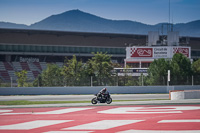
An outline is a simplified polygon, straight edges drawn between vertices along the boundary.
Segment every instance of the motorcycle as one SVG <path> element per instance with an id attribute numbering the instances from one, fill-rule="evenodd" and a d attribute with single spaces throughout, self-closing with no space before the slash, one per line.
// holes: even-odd
<path id="1" fill-rule="evenodd" d="M 97 95 L 99 94 L 94 94 L 95 97 L 91 100 L 92 105 L 93 104 L 97 104 L 98 102 L 103 103 L 107 103 L 108 104 L 112 103 L 112 99 L 109 93 L 107 94 L 103 94 L 105 95 L 100 94 L 99 98 Z"/>

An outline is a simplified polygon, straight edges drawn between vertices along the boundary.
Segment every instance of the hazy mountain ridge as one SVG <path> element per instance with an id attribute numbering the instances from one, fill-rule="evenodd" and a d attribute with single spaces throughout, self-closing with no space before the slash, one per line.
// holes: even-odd
<path id="1" fill-rule="evenodd" d="M 28 28 L 28 26 L 23 24 L 19 24 L 7 22 L 0 22 L 0 28 Z"/>
<path id="2" fill-rule="evenodd" d="M 29 26 L 21 24 L 17 24 L 11 23 L 0 22 L 0 28 L 12 28 L 29 29 L 50 30 L 67 31 L 88 32 L 112 33 L 136 34 L 148 34 L 148 31 L 156 31 L 160 30 L 161 32 L 161 25 L 164 23 L 160 23 L 155 25 L 149 25 L 138 22 L 126 20 L 112 20 L 103 18 L 87 13 L 83 12 L 79 10 L 72 10 L 60 14 L 54 15 L 53 15 L 42 20 Z M 187 36 L 200 37 L 200 20 L 196 20 L 198 21 L 194 21 L 186 23 L 175 24 L 174 26 L 174 30 L 179 31 L 181 36 Z"/>

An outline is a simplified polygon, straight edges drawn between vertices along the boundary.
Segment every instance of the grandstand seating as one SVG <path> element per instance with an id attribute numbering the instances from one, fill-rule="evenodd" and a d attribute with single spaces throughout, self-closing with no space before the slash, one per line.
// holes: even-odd
<path id="1" fill-rule="evenodd" d="M 43 70 L 47 68 L 47 63 L 45 62 L 40 62 L 40 65 L 42 69 Z"/>
<path id="2" fill-rule="evenodd" d="M 27 77 L 28 81 L 34 81 L 40 73 L 42 73 L 43 70 L 47 68 L 47 62 L 0 62 L 0 79 L 4 82 L 10 82 L 12 78 L 13 83 L 14 81 L 15 83 L 17 79 L 17 75 L 16 77 L 15 72 L 17 72 L 23 70 L 27 70 Z M 57 62 L 54 64 L 56 64 L 60 67 L 64 66 L 62 62 Z"/>
<path id="3" fill-rule="evenodd" d="M 35 78 L 32 71 L 27 71 L 27 77 L 28 81 L 33 81 Z"/>
<path id="4" fill-rule="evenodd" d="M 25 70 L 30 71 L 30 70 L 29 66 L 27 62 L 20 62 L 20 64 L 23 70 Z"/>
<path id="5" fill-rule="evenodd" d="M 64 66 L 63 65 L 63 62 L 56 62 L 56 64 L 60 67 Z"/>
<path id="6" fill-rule="evenodd" d="M 8 71 L 8 73 L 10 77 L 10 80 L 12 76 L 12 79 L 15 83 L 17 79 L 17 75 L 16 77 L 15 72 L 13 69 L 12 71 Z"/>
<path id="7" fill-rule="evenodd" d="M 0 68 L 1 72 L 2 70 L 6 70 L 4 65 L 3 62 L 0 62 Z"/>
<path id="8" fill-rule="evenodd" d="M 32 71 L 35 78 L 37 78 L 37 77 L 40 73 L 37 71 Z"/>
<path id="9" fill-rule="evenodd" d="M 15 71 L 21 71 L 22 69 L 22 65 L 21 67 L 20 62 L 12 62 L 12 64 L 14 68 Z"/>
<path id="10" fill-rule="evenodd" d="M 10 79 L 10 77 L 7 70 L 0 70 L 1 76 L 4 80 L 9 81 Z"/>
<path id="11" fill-rule="evenodd" d="M 39 62 L 33 62 L 34 65 L 40 70 L 42 70 L 42 68 Z"/>
<path id="12" fill-rule="evenodd" d="M 13 70 L 13 68 L 9 62 L 3 62 L 6 69 L 7 70 Z"/>

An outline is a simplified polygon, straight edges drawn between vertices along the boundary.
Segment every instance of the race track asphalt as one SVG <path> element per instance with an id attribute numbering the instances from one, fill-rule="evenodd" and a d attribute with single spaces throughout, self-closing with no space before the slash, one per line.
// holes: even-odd
<path id="1" fill-rule="evenodd" d="M 37 101 L 89 101 L 95 96 L 93 95 L 27 95 L 19 95 L 15 96 L 16 95 L 12 96 L 0 96 L 0 101 L 9 101 L 20 100 Z M 115 100 L 136 100 L 153 99 L 169 99 L 169 94 L 111 94 L 112 99 Z"/>
<path id="2" fill-rule="evenodd" d="M 171 105 L 194 104 L 200 104 L 200 99 L 194 99 L 174 100 L 169 100 L 169 94 L 126 94 L 124 95 L 112 95 L 113 100 L 123 100 L 121 101 L 113 101 L 111 104 L 99 103 L 95 105 L 92 105 L 90 102 L 86 103 L 72 103 L 52 104 L 48 104 L 28 105 L 7 105 L 9 106 L 4 105 L 0 105 L 0 108 L 19 108 L 34 107 L 32 108 L 39 107 L 60 107 L 87 106 L 103 106 L 130 105 Z M 39 96 L 0 96 L 0 101 L 5 101 L 20 100 L 39 101 L 89 101 L 95 96 L 91 95 L 41 95 Z M 136 101 L 125 101 L 127 100 L 138 100 Z"/>

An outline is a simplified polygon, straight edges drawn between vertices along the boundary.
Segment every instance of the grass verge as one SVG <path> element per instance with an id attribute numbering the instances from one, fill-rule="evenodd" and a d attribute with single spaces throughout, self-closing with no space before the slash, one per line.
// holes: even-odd
<path id="1" fill-rule="evenodd" d="M 89 103 L 92 101 L 33 101 L 21 100 L 17 100 L 15 101 L 0 101 L 0 105 L 27 105 L 42 104 L 56 104 L 71 103 Z M 113 100 L 113 102 L 119 102 L 134 101 L 146 101 L 161 100 L 170 100 L 168 99 L 145 99 L 143 100 Z"/>
<path id="2" fill-rule="evenodd" d="M 30 101 L 22 100 L 18 100 L 16 101 L 0 101 L 0 105 L 27 105 L 42 104 L 55 104 L 70 103 L 88 103 L 91 101 Z"/>

